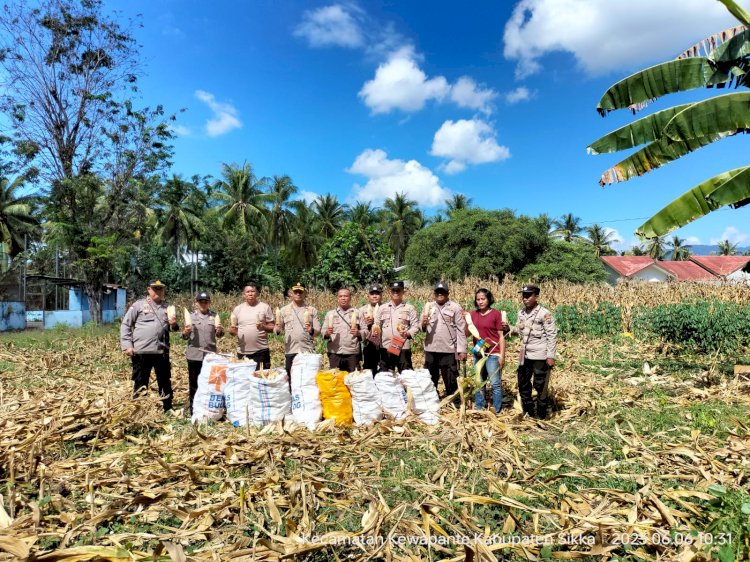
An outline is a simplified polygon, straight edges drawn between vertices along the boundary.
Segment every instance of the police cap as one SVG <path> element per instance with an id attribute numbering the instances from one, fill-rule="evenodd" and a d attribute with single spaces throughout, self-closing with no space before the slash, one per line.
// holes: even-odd
<path id="1" fill-rule="evenodd" d="M 371 285 L 367 287 L 367 291 L 369 294 L 376 293 L 382 293 L 382 286 L 376 283 Z"/>
<path id="2" fill-rule="evenodd" d="M 404 282 L 402 281 L 392 281 L 389 287 L 391 291 L 398 290 L 404 290 Z"/>
<path id="3" fill-rule="evenodd" d="M 442 281 L 437 282 L 434 287 L 434 292 L 444 292 L 448 293 L 449 291 L 447 282 Z"/>
<path id="4" fill-rule="evenodd" d="M 152 288 L 163 288 L 167 286 L 160 280 L 161 279 L 156 278 L 154 279 L 153 279 L 149 282 L 148 286 Z"/>
<path id="5" fill-rule="evenodd" d="M 196 301 L 211 301 L 210 297 L 208 293 L 204 291 L 197 293 L 196 297 Z"/>
<path id="6" fill-rule="evenodd" d="M 518 293 L 533 293 L 538 295 L 540 293 L 540 289 L 538 286 L 531 284 L 525 284 Z"/>

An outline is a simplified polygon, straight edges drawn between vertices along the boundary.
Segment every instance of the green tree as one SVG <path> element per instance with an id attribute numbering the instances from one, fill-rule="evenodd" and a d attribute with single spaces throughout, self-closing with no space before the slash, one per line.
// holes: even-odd
<path id="1" fill-rule="evenodd" d="M 680 238 L 675 234 L 667 244 L 667 246 L 671 251 L 671 259 L 675 261 L 685 261 L 691 256 L 690 248 L 685 245 L 685 239 Z"/>
<path id="2" fill-rule="evenodd" d="M 556 236 L 567 242 L 571 242 L 574 240 L 580 240 L 584 239 L 581 233 L 585 230 L 581 225 L 581 220 L 579 217 L 575 217 L 572 213 L 564 214 L 561 219 L 552 221 L 553 230 L 549 234 Z"/>
<path id="3" fill-rule="evenodd" d="M 728 240 L 723 240 L 718 243 L 717 255 L 724 256 L 730 256 L 737 255 L 738 251 L 738 243 L 732 243 Z"/>
<path id="4" fill-rule="evenodd" d="M 185 181 L 179 175 L 174 175 L 165 184 L 159 194 L 156 209 L 158 236 L 162 243 L 170 248 L 176 261 L 181 264 L 183 257 L 183 251 L 187 248 L 194 249 L 197 238 L 204 233 L 204 226 L 201 217 L 204 213 L 206 202 L 204 197 L 194 182 Z"/>
<path id="5" fill-rule="evenodd" d="M 372 207 L 371 203 L 367 202 L 361 202 L 357 201 L 349 210 L 347 214 L 348 220 L 364 227 L 367 227 L 376 224 L 378 221 L 378 214 L 376 209 Z"/>
<path id="6" fill-rule="evenodd" d="M 274 176 L 268 192 L 269 206 L 268 218 L 269 228 L 269 242 L 274 256 L 274 273 L 278 272 L 279 254 L 283 245 L 287 243 L 294 219 L 294 214 L 291 204 L 291 198 L 297 193 L 298 189 L 288 175 Z"/>
<path id="7" fill-rule="evenodd" d="M 17 155 L 49 182 L 50 188 L 45 212 L 49 235 L 68 255 L 76 275 L 83 279 L 92 319 L 101 321 L 101 286 L 113 261 L 128 248 L 143 216 L 138 214 L 132 202 L 139 199 L 142 185 L 168 163 L 171 153 L 169 120 L 162 107 L 137 109 L 129 98 L 137 92 L 138 48 L 129 30 L 102 12 L 102 3 L 97 0 L 42 0 L 31 6 L 22 0 L 7 6 L 0 14 L 0 45 L 3 85 L 0 106 L 8 123 Z"/>
<path id="8" fill-rule="evenodd" d="M 0 177 L 0 245 L 5 253 L 12 257 L 24 250 L 24 236 L 29 235 L 35 235 L 39 229 L 39 224 L 37 220 L 32 214 L 32 204 L 34 197 L 30 195 L 19 195 L 19 191 L 23 184 L 23 178 L 19 176 L 12 181 L 5 177 Z"/>
<path id="9" fill-rule="evenodd" d="M 242 166 L 222 164 L 222 179 L 217 181 L 214 187 L 213 196 L 218 204 L 215 211 L 219 217 L 219 226 L 224 229 L 232 229 L 246 236 L 247 242 L 251 242 L 254 250 L 258 251 L 263 248 L 267 230 L 267 210 L 266 203 L 270 200 L 266 191 L 269 180 L 265 177 L 258 179 L 249 163 L 245 162 Z"/>
<path id="10" fill-rule="evenodd" d="M 396 267 L 401 266 L 402 259 L 411 238 L 424 224 L 424 218 L 415 201 L 408 199 L 405 193 L 398 193 L 392 198 L 386 199 L 384 203 L 383 215 L 386 239 L 394 254 Z"/>
<path id="11" fill-rule="evenodd" d="M 663 237 L 659 236 L 650 239 L 645 249 L 645 253 L 650 257 L 655 260 L 659 261 L 664 259 L 665 255 L 665 242 Z"/>
<path id="12" fill-rule="evenodd" d="M 315 286 L 326 289 L 336 289 L 342 287 L 360 287 L 376 281 L 385 282 L 392 278 L 394 258 L 391 249 L 383 241 L 376 228 L 372 226 L 366 228 L 348 221 L 319 251 L 317 265 L 308 272 L 308 281 Z"/>
<path id="13" fill-rule="evenodd" d="M 597 258 L 603 255 L 614 255 L 616 252 L 611 248 L 611 244 L 617 241 L 611 231 L 608 231 L 603 227 L 597 224 L 593 224 L 585 229 L 587 236 L 586 240 L 592 247 Z"/>
<path id="14" fill-rule="evenodd" d="M 525 216 L 516 216 L 511 210 L 491 211 L 479 209 L 468 209 L 456 212 L 449 220 L 428 226 L 413 235 L 405 255 L 405 262 L 408 278 L 417 282 L 433 282 L 439 279 L 461 280 L 468 276 L 486 279 L 494 277 L 502 278 L 507 274 L 517 274 L 526 264 L 534 262 L 550 242 L 546 226 L 543 221 Z"/>
<path id="15" fill-rule="evenodd" d="M 564 280 L 576 283 L 596 283 L 603 282 L 606 278 L 606 273 L 603 265 L 596 252 L 595 246 L 581 242 L 567 243 L 561 240 L 551 240 L 549 245 L 538 257 L 535 262 L 524 266 L 517 276 L 523 281 L 541 282 L 555 280 Z"/>
<path id="16" fill-rule="evenodd" d="M 330 239 L 340 228 L 346 217 L 347 211 L 347 207 L 341 204 L 336 196 L 329 193 L 323 196 L 319 196 L 313 203 L 313 208 L 316 214 L 321 235 L 326 240 Z"/>
<path id="17" fill-rule="evenodd" d="M 453 196 L 445 201 L 447 215 L 449 216 L 455 211 L 466 209 L 472 207 L 472 199 L 467 197 L 462 194 L 454 194 Z"/>
<path id="18" fill-rule="evenodd" d="M 320 228 L 320 224 L 315 213 L 305 201 L 295 201 L 291 203 L 295 216 L 286 249 L 287 260 L 291 267 L 297 270 L 302 270 L 312 267 L 317 261 L 318 250 L 323 245 L 323 238 Z"/>
<path id="19" fill-rule="evenodd" d="M 619 151 L 641 145 L 646 145 L 602 174 L 600 185 L 610 184 L 642 175 L 711 143 L 750 128 L 750 92 L 737 92 L 676 106 L 656 112 L 604 136 L 587 147 L 593 154 Z M 663 63 L 636 73 L 615 84 L 605 92 L 597 107 L 602 116 L 615 109 L 629 108 L 636 112 L 650 101 L 667 94 L 705 87 L 747 87 L 750 83 L 750 28 L 750 15 L 732 0 L 720 0 L 743 25 L 724 31 L 693 46 L 675 60 Z M 705 180 L 669 204 L 636 230 L 639 236 L 650 238 L 664 235 L 725 205 L 737 208 L 750 202 L 750 165 L 725 172 Z"/>

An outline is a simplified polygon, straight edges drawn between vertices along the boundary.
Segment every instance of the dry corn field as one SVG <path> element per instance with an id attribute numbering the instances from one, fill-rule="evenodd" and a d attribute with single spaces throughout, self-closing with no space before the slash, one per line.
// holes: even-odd
<path id="1" fill-rule="evenodd" d="M 153 388 L 150 398 L 131 400 L 130 364 L 119 350 L 116 327 L 0 335 L 0 560 L 78 561 L 291 560 L 624 560 L 671 561 L 743 559 L 750 554 L 750 497 L 747 493 L 750 469 L 750 379 L 733 371 L 736 362 L 750 363 L 750 349 L 733 356 L 665 355 L 659 345 L 627 338 L 561 340 L 551 385 L 556 410 L 546 422 L 520 417 L 513 366 L 503 370 L 504 410 L 498 415 L 444 405 L 439 426 L 422 425 L 416 418 L 341 428 L 323 422 L 316 431 L 278 426 L 235 429 L 225 422 L 192 427 L 182 410 L 188 391 L 183 342 L 174 336 L 172 358 L 176 413 L 163 414 Z M 604 299 L 621 304 L 677 302 L 698 296 L 748 301 L 748 288 L 731 291 L 711 286 L 642 285 L 610 288 L 544 285 L 541 299 L 552 306 Z M 517 283 L 488 284 L 497 298 L 517 301 Z M 451 286 L 454 299 L 466 305 L 480 282 Z M 217 295 L 212 306 L 226 313 L 241 300 Z M 313 294 L 309 300 L 323 312 L 334 303 L 332 295 Z M 424 302 L 431 293 L 430 288 L 413 288 L 407 298 Z M 284 360 L 279 337 L 272 340 L 274 367 Z M 234 342 L 225 336 L 219 351 L 230 351 Z M 512 357 L 518 340 L 510 340 L 508 357 Z"/>

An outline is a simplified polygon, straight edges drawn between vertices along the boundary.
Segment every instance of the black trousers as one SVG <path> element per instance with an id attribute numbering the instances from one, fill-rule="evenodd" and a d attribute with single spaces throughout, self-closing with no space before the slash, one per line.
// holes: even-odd
<path id="1" fill-rule="evenodd" d="M 531 416 L 542 420 L 546 417 L 549 404 L 548 393 L 548 389 L 550 369 L 545 360 L 534 360 L 526 358 L 523 365 L 519 365 L 517 370 L 518 378 L 518 387 L 522 405 L 523 411 Z M 532 386 L 536 393 L 536 401 L 532 396 Z"/>
<path id="2" fill-rule="evenodd" d="M 458 389 L 458 365 L 455 352 L 447 353 L 425 351 L 425 362 L 424 367 L 429 371 L 436 390 L 441 373 L 447 396 L 454 394 Z"/>
<path id="3" fill-rule="evenodd" d="M 264 349 L 251 353 L 237 353 L 237 357 L 240 359 L 245 358 L 255 361 L 257 364 L 257 370 L 266 369 L 271 369 L 270 350 L 268 349 Z"/>
<path id="4" fill-rule="evenodd" d="M 172 402 L 173 394 L 171 382 L 171 366 L 168 352 L 160 354 L 136 354 L 131 357 L 132 367 L 132 379 L 134 387 L 134 398 L 143 388 L 148 389 L 151 370 L 153 369 L 155 373 L 160 396 L 162 397 L 163 408 L 165 412 L 172 409 Z"/>
<path id="5" fill-rule="evenodd" d="M 413 369 L 412 362 L 412 354 L 411 349 L 402 349 L 399 355 L 395 355 L 388 352 L 386 348 L 380 348 L 379 353 L 380 359 L 378 371 L 392 371 L 397 369 L 399 372 Z"/>
<path id="6" fill-rule="evenodd" d="M 285 354 L 285 369 L 286 371 L 290 381 L 291 381 L 291 370 L 294 359 L 297 355 L 297 353 L 293 353 L 289 354 Z"/>
<path id="7" fill-rule="evenodd" d="M 350 373 L 359 370 L 359 354 L 346 354 L 328 353 L 329 363 L 331 369 L 339 369 Z"/>
<path id="8" fill-rule="evenodd" d="M 377 372 L 380 359 L 379 348 L 370 342 L 365 342 L 362 347 L 363 363 L 363 369 L 367 369 L 371 370 L 374 376 Z"/>
<path id="9" fill-rule="evenodd" d="M 189 381 L 189 400 L 188 404 L 190 414 L 193 410 L 194 397 L 197 391 L 198 385 L 198 380 L 201 369 L 202 369 L 203 361 L 191 360 L 187 360 Z"/>

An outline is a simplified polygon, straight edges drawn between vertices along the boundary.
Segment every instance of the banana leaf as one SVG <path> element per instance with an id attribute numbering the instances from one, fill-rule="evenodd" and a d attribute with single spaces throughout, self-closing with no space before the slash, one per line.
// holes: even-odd
<path id="1" fill-rule="evenodd" d="M 602 97 L 597 107 L 597 111 L 602 115 L 614 110 L 645 103 L 670 93 L 685 91 L 728 81 L 731 77 L 726 73 L 716 71 L 715 63 L 706 57 L 697 57 L 674 60 L 659 64 L 638 72 L 611 86 Z"/>
<path id="2" fill-rule="evenodd" d="M 589 154 L 611 153 L 626 149 L 657 140 L 663 135 L 663 130 L 676 114 L 693 104 L 682 104 L 654 113 L 609 133 L 592 143 L 587 149 Z"/>
<path id="3" fill-rule="evenodd" d="M 733 15 L 742 23 L 746 26 L 750 26 L 750 14 L 746 11 L 733 0 L 718 0 L 723 4 L 724 4 L 729 11 Z"/>
<path id="4" fill-rule="evenodd" d="M 714 61 L 723 61 L 736 60 L 747 54 L 742 52 L 744 48 L 743 44 L 747 41 L 750 36 L 746 35 L 746 28 L 742 25 L 738 25 L 721 31 L 706 38 L 688 48 L 676 58 L 692 58 L 705 56 Z"/>
<path id="5" fill-rule="evenodd" d="M 750 167 L 742 167 L 718 175 L 706 180 L 685 193 L 670 203 L 636 230 L 638 236 L 646 238 L 653 238 L 667 234 L 713 211 L 727 203 L 720 203 L 711 199 L 710 196 L 721 188 L 726 185 L 745 178 L 746 197 L 750 195 L 747 189 L 750 178 Z"/>
<path id="6" fill-rule="evenodd" d="M 723 95 L 692 104 L 674 116 L 664 129 L 664 134 L 674 141 L 686 141 L 693 139 L 721 133 L 735 133 L 750 130 L 750 92 L 737 92 Z"/>
<path id="7" fill-rule="evenodd" d="M 602 186 L 628 180 L 634 177 L 643 175 L 702 147 L 729 136 L 734 133 L 719 133 L 703 137 L 678 141 L 665 137 L 646 146 L 607 170 L 602 175 L 599 182 Z"/>
<path id="8" fill-rule="evenodd" d="M 716 62 L 726 62 L 737 61 L 750 54 L 750 30 L 745 29 L 737 34 L 714 49 L 707 57 Z M 734 28 L 731 30 L 727 30 L 724 32 L 730 32 L 739 28 Z"/>
<path id="9" fill-rule="evenodd" d="M 732 205 L 739 207 L 738 203 L 741 203 L 750 197 L 750 166 L 744 168 L 741 172 L 729 179 L 715 190 L 709 194 L 707 198 L 710 204 L 719 206 Z"/>

